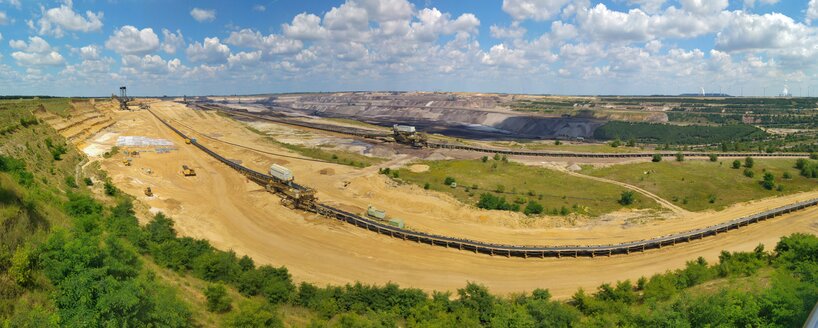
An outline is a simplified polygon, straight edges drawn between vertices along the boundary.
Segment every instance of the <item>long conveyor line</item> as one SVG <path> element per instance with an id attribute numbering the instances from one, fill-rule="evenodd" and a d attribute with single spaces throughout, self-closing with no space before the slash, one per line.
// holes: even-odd
<path id="1" fill-rule="evenodd" d="M 331 217 L 371 231 L 396 238 L 433 245 L 492 255 L 539 258 L 550 257 L 585 257 L 608 256 L 657 249 L 716 235 L 809 207 L 818 205 L 818 198 L 796 203 L 699 229 L 647 239 L 616 244 L 600 245 L 531 246 L 519 245 L 506 245 L 424 233 L 396 227 L 351 213 L 321 203 L 312 203 L 299 207 L 303 210 Z M 253 181 L 263 185 L 274 178 L 269 175 L 255 171 L 232 161 L 214 152 L 196 141 L 190 143 L 220 161 L 243 174 Z M 153 111 L 149 110 L 157 119 L 183 138 L 188 139 L 186 135 L 158 116 Z M 292 187 L 303 190 L 307 188 L 294 183 Z"/>
<path id="2" fill-rule="evenodd" d="M 657 152 L 622 153 L 565 152 L 553 151 L 536 151 L 483 147 L 457 143 L 435 142 L 426 142 L 426 148 L 452 149 L 497 154 L 523 156 L 575 158 L 650 158 L 656 154 L 671 157 L 676 155 L 680 152 L 663 151 Z M 327 124 L 312 123 L 299 120 L 255 114 L 226 108 L 222 106 L 195 104 L 200 108 L 217 110 L 232 115 L 263 120 L 285 124 L 372 139 L 386 140 L 392 134 L 384 132 L 367 129 L 335 126 Z M 686 157 L 706 157 L 712 155 L 729 158 L 758 157 L 789 157 L 804 158 L 809 157 L 810 153 L 782 152 L 769 153 L 765 152 L 701 152 L 683 151 L 682 154 Z"/>

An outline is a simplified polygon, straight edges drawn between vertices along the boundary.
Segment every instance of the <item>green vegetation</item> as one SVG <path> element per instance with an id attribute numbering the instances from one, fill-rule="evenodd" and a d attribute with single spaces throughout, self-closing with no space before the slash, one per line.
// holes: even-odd
<path id="1" fill-rule="evenodd" d="M 744 178 L 745 173 L 751 178 L 755 176 L 754 170 L 762 171 L 775 176 L 783 176 L 785 172 L 795 167 L 797 161 L 790 159 L 760 159 L 754 161 L 754 169 L 747 168 L 748 173 L 721 166 L 718 162 L 702 161 L 668 162 L 619 165 L 595 169 L 587 169 L 582 173 L 623 182 L 634 185 L 649 191 L 665 199 L 673 201 L 683 208 L 693 211 L 723 208 L 731 204 L 774 196 L 812 190 L 818 187 L 815 182 L 801 176 L 779 182 L 778 185 L 783 185 L 782 190 L 777 192 L 766 189 L 758 180 Z M 732 167 L 736 168 L 742 164 L 738 160 Z"/>
<path id="2" fill-rule="evenodd" d="M 739 169 L 741 166 L 741 161 L 739 160 L 734 160 L 732 163 L 732 168 L 735 169 Z"/>
<path id="3" fill-rule="evenodd" d="M 474 204 L 481 208 L 511 210 L 518 211 L 525 208 L 529 201 L 535 201 L 544 207 L 543 213 L 555 215 L 565 215 L 573 213 L 595 216 L 617 210 L 623 206 L 618 203 L 620 195 L 625 189 L 616 185 L 573 176 L 544 168 L 531 167 L 516 163 L 503 161 L 501 156 L 494 156 L 498 159 L 483 162 L 479 159 L 470 160 L 431 161 L 422 163 L 430 166 L 427 172 L 416 173 L 404 168 L 400 170 L 401 180 L 425 187 L 428 182 L 430 189 L 451 194 L 466 204 Z M 641 208 L 654 208 L 658 206 L 654 201 L 636 194 L 632 207 Z M 447 176 L 457 182 L 458 188 L 452 188 L 445 184 Z"/>
<path id="4" fill-rule="evenodd" d="M 657 163 L 662 161 L 662 155 L 660 154 L 654 154 L 652 157 L 652 162 Z"/>
<path id="5" fill-rule="evenodd" d="M 619 203 L 624 206 L 632 205 L 635 199 L 635 195 L 633 191 L 627 190 L 628 191 L 623 191 L 620 197 Z"/>
<path id="6" fill-rule="evenodd" d="M 804 159 L 800 159 L 796 161 L 795 169 L 800 170 L 800 175 L 807 178 L 818 178 L 818 162 Z"/>
<path id="7" fill-rule="evenodd" d="M 207 306 L 208 311 L 221 313 L 225 312 L 230 311 L 231 307 L 231 301 L 224 286 L 220 284 L 215 284 L 209 286 L 205 289 L 204 294 L 206 298 Z"/>
<path id="8" fill-rule="evenodd" d="M 609 140 L 621 138 L 626 139 L 633 139 L 643 143 L 666 144 L 707 144 L 727 142 L 760 140 L 767 137 L 767 133 L 760 129 L 750 125 L 701 126 L 693 125 L 683 126 L 663 124 L 611 121 L 594 131 L 595 139 Z"/>

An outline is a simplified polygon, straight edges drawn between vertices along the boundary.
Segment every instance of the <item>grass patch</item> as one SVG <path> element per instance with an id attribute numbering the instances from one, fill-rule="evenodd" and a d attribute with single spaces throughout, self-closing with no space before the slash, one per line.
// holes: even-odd
<path id="1" fill-rule="evenodd" d="M 667 161 L 656 163 L 643 163 L 612 166 L 598 169 L 584 168 L 583 173 L 619 181 L 638 186 L 691 211 L 698 211 L 712 209 L 718 210 L 735 203 L 811 190 L 818 187 L 816 181 L 800 176 L 795 168 L 795 159 L 755 159 L 752 171 L 756 174 L 751 178 L 744 175 L 744 168 L 734 169 L 731 165 L 732 161 L 723 160 L 718 162 L 702 161 L 687 161 L 683 162 Z M 781 185 L 782 189 L 767 190 L 760 184 L 765 171 L 774 174 L 776 186 Z M 785 172 L 789 173 L 790 179 L 783 178 Z"/>
<path id="2" fill-rule="evenodd" d="M 404 180 L 422 187 L 428 185 L 429 189 L 448 193 L 466 204 L 476 205 L 482 193 L 487 193 L 506 198 L 507 202 L 519 204 L 522 210 L 530 199 L 543 205 L 546 214 L 565 214 L 563 208 L 569 212 L 596 216 L 623 208 L 618 202 L 624 189 L 616 185 L 599 182 L 543 168 L 531 167 L 516 163 L 489 159 L 485 162 L 478 160 L 459 160 L 422 162 L 430 167 L 428 171 L 416 174 L 407 169 L 400 169 L 398 176 Z M 627 208 L 658 208 L 658 203 L 637 194 L 632 205 Z M 443 183 L 447 177 L 453 178 L 457 185 L 457 189 Z"/>

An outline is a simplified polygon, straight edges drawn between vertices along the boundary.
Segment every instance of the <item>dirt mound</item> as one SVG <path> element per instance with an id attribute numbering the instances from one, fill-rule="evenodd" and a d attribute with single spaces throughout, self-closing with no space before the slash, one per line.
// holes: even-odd
<path id="1" fill-rule="evenodd" d="M 335 174 L 335 170 L 331 168 L 324 168 L 319 171 L 319 174 L 326 175 L 333 175 Z"/>

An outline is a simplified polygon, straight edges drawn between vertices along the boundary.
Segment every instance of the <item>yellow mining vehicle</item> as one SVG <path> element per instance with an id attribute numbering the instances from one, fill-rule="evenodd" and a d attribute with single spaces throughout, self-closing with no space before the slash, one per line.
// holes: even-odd
<path id="1" fill-rule="evenodd" d="M 195 170 L 186 165 L 182 165 L 182 172 L 184 176 L 196 176 L 196 174 Z"/>
<path id="2" fill-rule="evenodd" d="M 132 159 L 128 158 L 129 159 L 125 159 L 121 162 L 126 166 L 131 166 L 132 162 Z"/>

